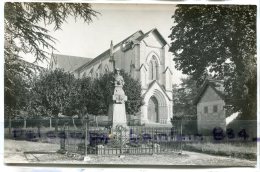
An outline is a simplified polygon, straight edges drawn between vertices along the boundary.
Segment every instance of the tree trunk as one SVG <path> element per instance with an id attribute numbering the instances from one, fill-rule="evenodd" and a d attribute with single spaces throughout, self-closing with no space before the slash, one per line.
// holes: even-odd
<path id="1" fill-rule="evenodd" d="M 98 127 L 98 125 L 97 116 L 94 116 L 95 124 L 96 122 L 96 127 Z"/>
<path id="2" fill-rule="evenodd" d="M 75 124 L 74 118 L 72 118 L 73 125 L 76 130 L 77 128 Z"/>
<path id="3" fill-rule="evenodd" d="M 41 135 L 40 127 L 41 128 L 40 124 L 39 123 L 37 126 L 38 132 L 38 136 L 40 141 Z"/>
<path id="4" fill-rule="evenodd" d="M 24 128 L 26 128 L 26 119 L 24 117 Z"/>
<path id="5" fill-rule="evenodd" d="M 89 142 L 88 137 L 88 121 L 86 120 L 84 124 L 84 128 L 83 132 L 85 129 L 85 156 L 87 156 L 88 152 L 87 151 Z"/>
<path id="6" fill-rule="evenodd" d="M 55 131 L 57 134 L 58 130 L 58 124 L 59 120 L 60 119 L 56 118 L 55 127 Z"/>

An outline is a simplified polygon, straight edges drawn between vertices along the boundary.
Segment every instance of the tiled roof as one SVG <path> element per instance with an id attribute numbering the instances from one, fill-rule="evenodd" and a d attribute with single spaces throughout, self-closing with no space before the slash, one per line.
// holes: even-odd
<path id="1" fill-rule="evenodd" d="M 54 54 L 53 55 L 53 59 L 54 63 L 58 64 L 58 67 L 64 69 L 64 71 L 71 71 L 71 72 L 78 68 L 79 67 L 83 64 L 85 64 L 93 59 L 89 58 L 87 58 L 75 56 L 66 55 Z"/>

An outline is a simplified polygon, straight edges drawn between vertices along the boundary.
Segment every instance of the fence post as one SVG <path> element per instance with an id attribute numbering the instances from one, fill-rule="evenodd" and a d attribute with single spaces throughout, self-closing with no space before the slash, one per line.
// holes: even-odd
<path id="1" fill-rule="evenodd" d="M 26 128 L 26 118 L 24 118 L 24 128 Z"/>
<path id="2" fill-rule="evenodd" d="M 182 142 L 183 138 L 182 137 L 182 118 L 181 120 L 181 124 L 180 128 L 181 132 L 180 130 L 181 136 L 181 142 L 180 145 L 181 143 L 181 148 L 180 152 L 182 155 Z"/>
<path id="3" fill-rule="evenodd" d="M 123 146 L 122 138 L 123 140 L 122 135 L 122 128 L 120 131 L 120 137 L 119 135 L 120 143 L 120 154 L 122 154 L 123 150 L 122 152 Z"/>
<path id="4" fill-rule="evenodd" d="M 12 128 L 11 123 L 11 117 L 9 117 L 9 137 L 11 137 L 11 126 Z"/>
<path id="5" fill-rule="evenodd" d="M 89 156 L 88 155 L 87 149 L 88 147 L 88 127 L 89 117 L 87 114 L 87 118 L 85 122 L 85 152 L 84 161 L 90 161 L 91 160 Z"/>
<path id="6" fill-rule="evenodd" d="M 87 151 L 88 137 L 88 128 L 87 123 L 86 121 L 85 130 L 85 156 L 89 155 L 88 154 Z"/>
<path id="7" fill-rule="evenodd" d="M 52 129 L 52 117 L 50 117 L 50 129 Z"/>
<path id="8" fill-rule="evenodd" d="M 60 133 L 60 149 L 63 151 L 65 151 L 65 127 L 63 127 L 63 131 L 61 135 Z M 64 135 L 63 136 L 63 134 L 64 134 Z"/>

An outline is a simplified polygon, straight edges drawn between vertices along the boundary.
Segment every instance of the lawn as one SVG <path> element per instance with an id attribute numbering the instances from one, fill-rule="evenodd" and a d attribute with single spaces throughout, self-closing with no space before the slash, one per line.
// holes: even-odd
<path id="1" fill-rule="evenodd" d="M 227 156 L 244 159 L 255 160 L 256 160 L 257 156 L 257 144 L 253 142 L 247 142 L 227 143 L 213 143 L 207 142 L 209 143 L 190 143 L 184 144 L 183 149 L 186 150 L 204 153 L 216 155 Z"/>

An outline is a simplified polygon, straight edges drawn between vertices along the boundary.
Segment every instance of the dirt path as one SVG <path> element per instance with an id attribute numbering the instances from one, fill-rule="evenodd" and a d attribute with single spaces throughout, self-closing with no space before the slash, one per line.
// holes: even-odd
<path id="1" fill-rule="evenodd" d="M 5 140 L 5 153 L 4 157 L 5 159 L 5 163 L 46 163 L 69 164 L 121 164 L 128 165 L 126 164 L 141 165 L 188 165 L 211 166 L 255 166 L 257 161 L 252 161 L 240 159 L 218 156 L 209 155 L 200 153 L 190 152 L 185 151 L 180 155 L 174 153 L 155 155 L 129 155 L 121 157 L 115 156 L 117 155 L 104 156 L 90 155 L 91 160 L 87 162 L 82 161 L 71 158 L 64 155 L 56 154 L 45 154 L 27 155 L 25 158 L 24 151 L 55 151 L 59 149 L 59 145 L 44 143 L 33 142 L 23 141 Z"/>

